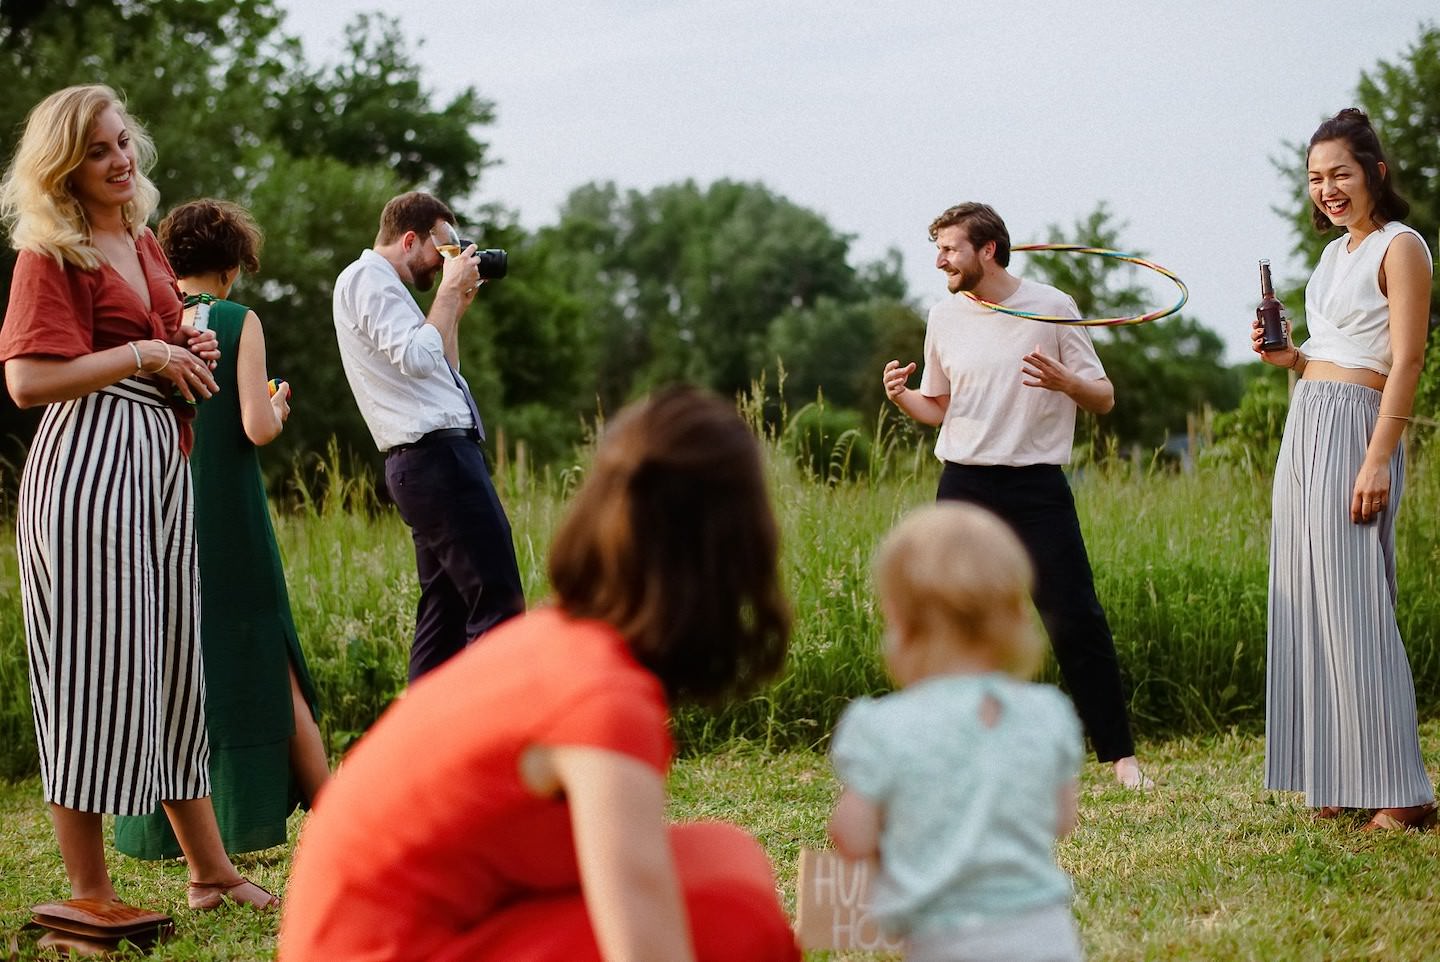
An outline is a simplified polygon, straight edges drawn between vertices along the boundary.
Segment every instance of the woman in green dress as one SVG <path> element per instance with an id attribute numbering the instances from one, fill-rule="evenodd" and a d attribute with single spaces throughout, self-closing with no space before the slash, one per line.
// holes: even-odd
<path id="1" fill-rule="evenodd" d="M 159 241 L 175 270 L 187 306 L 186 323 L 207 324 L 218 338 L 221 357 L 213 373 L 220 390 L 196 409 L 196 440 L 191 460 L 195 497 L 194 517 L 201 578 L 201 629 L 214 808 L 228 853 L 260 850 L 286 842 L 286 820 L 297 804 L 308 806 L 328 777 L 328 761 L 315 720 L 315 696 L 294 626 L 256 449 L 278 437 L 289 414 L 289 385 L 282 382 L 272 395 L 267 382 L 264 335 L 257 315 L 226 298 L 240 271 L 257 271 L 260 231 L 246 211 L 237 205 L 208 199 L 189 202 L 171 211 L 159 226 Z M 116 819 L 117 850 L 141 858 L 172 858 L 181 852 L 162 811 Z"/>

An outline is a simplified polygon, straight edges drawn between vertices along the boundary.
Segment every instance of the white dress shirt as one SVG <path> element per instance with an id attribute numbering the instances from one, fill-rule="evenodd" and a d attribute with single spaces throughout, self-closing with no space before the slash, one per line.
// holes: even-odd
<path id="1" fill-rule="evenodd" d="M 438 429 L 478 427 L 446 358 L 440 332 L 430 324 L 394 268 L 380 253 L 367 249 L 338 276 L 333 293 L 333 318 L 343 367 L 358 406 L 378 448 L 384 452 L 397 445 L 411 443 Z"/>

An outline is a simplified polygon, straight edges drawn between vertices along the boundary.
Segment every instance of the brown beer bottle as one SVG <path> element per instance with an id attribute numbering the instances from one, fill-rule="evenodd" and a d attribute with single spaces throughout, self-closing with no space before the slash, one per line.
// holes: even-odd
<path id="1" fill-rule="evenodd" d="M 1268 352 L 1279 351 L 1289 346 L 1288 319 L 1283 305 L 1274 293 L 1269 259 L 1261 259 L 1259 263 L 1260 269 L 1262 299 L 1256 310 L 1256 315 L 1262 326 L 1261 350 Z"/>

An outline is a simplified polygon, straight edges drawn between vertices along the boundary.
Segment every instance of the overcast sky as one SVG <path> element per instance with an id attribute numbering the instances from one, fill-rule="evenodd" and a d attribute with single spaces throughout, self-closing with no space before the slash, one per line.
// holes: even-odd
<path id="1" fill-rule="evenodd" d="M 1271 207 L 1290 204 L 1303 184 L 1273 170 L 1286 141 L 1304 142 L 1323 118 L 1351 104 L 1361 72 L 1402 57 L 1427 21 L 1440 19 L 1435 0 L 1267 0 L 1088 2 L 777 0 L 598 0 L 417 3 L 412 0 L 280 0 L 312 63 L 338 58 L 343 27 L 359 11 L 382 11 L 397 17 L 440 100 L 469 84 L 497 104 L 498 121 L 480 133 L 502 164 L 483 175 L 479 199 L 503 203 L 530 229 L 552 223 L 570 189 L 596 179 L 642 190 L 687 178 L 759 181 L 853 236 L 852 264 L 900 249 L 912 293 L 926 306 L 945 294 L 925 228 L 936 213 L 964 199 L 990 202 L 1007 221 L 1015 244 L 1042 240 L 1049 224 L 1069 225 L 1104 201 L 1124 224 L 1122 241 L 1182 276 L 1192 291 L 1186 313 L 1223 334 L 1230 361 L 1248 358 L 1248 323 L 1258 296 L 1257 258 L 1271 257 L 1282 283 L 1303 279 L 1311 268 L 1292 257 L 1290 227 Z M 1163 280 L 1153 287 L 1158 307 L 1174 300 Z"/>

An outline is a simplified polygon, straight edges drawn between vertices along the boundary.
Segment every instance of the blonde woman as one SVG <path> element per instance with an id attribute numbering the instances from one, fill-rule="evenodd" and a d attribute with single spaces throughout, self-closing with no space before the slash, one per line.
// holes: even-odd
<path id="1" fill-rule="evenodd" d="M 217 390 L 207 362 L 218 358 L 214 336 L 181 324 L 182 309 L 173 274 L 146 224 L 158 194 L 144 173 L 153 161 L 153 146 L 110 88 L 92 85 L 65 88 L 32 109 L 0 190 L 0 206 L 18 256 L 0 340 L 7 389 L 19 407 L 46 406 L 23 469 L 17 517 L 20 581 L 42 782 L 74 899 L 118 902 L 103 852 L 101 814 L 140 814 L 162 803 L 188 859 L 190 907 L 204 910 L 231 901 L 265 908 L 278 904 L 271 894 L 240 876 L 223 849 L 209 796 L 202 665 L 197 635 L 197 570 L 191 524 L 188 404 Z"/>

